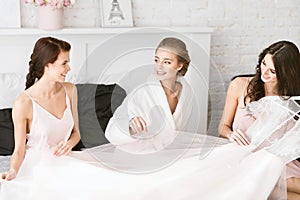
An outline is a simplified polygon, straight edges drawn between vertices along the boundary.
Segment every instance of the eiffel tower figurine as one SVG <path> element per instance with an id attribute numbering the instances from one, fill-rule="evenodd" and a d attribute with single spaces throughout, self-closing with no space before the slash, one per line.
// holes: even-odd
<path id="1" fill-rule="evenodd" d="M 112 6 L 109 17 L 110 22 L 112 19 L 112 22 L 116 22 L 122 20 L 124 20 L 124 16 L 122 11 L 121 10 L 119 4 L 117 0 L 113 0 L 112 5 Z"/>

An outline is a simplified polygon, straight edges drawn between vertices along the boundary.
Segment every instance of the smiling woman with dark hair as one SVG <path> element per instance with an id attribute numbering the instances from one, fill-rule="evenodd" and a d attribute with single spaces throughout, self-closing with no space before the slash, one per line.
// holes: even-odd
<path id="1" fill-rule="evenodd" d="M 300 96 L 300 57 L 299 50 L 294 43 L 287 41 L 279 41 L 272 44 L 261 52 L 259 56 L 258 63 L 256 67 L 256 74 L 252 77 L 236 77 L 230 84 L 227 93 L 226 103 L 224 109 L 222 118 L 219 127 L 219 131 L 220 135 L 232 141 L 242 145 L 247 145 L 251 142 L 250 138 L 252 137 L 247 134 L 247 129 L 256 120 L 253 116 L 247 112 L 247 106 L 250 102 L 257 101 L 266 96 L 279 96 L 284 99 L 288 99 L 292 96 Z M 296 160 L 287 165 L 287 175 L 288 197 L 295 196 L 297 195 L 300 199 L 300 162 Z"/>
<path id="2" fill-rule="evenodd" d="M 69 54 L 71 47 L 69 43 L 52 37 L 46 37 L 38 40 L 35 45 L 29 64 L 29 71 L 26 77 L 26 89 L 17 99 L 14 104 L 12 113 L 14 125 L 15 139 L 15 148 L 11 160 L 10 170 L 2 175 L 1 179 L 10 180 L 15 178 L 23 162 L 25 155 L 30 157 L 30 153 L 35 149 L 37 144 L 54 149 L 53 154 L 57 156 L 68 154 L 80 139 L 77 118 L 77 108 L 73 104 L 77 105 L 76 89 L 73 84 L 64 82 L 66 75 L 70 70 L 69 64 Z M 46 127 L 50 128 L 64 120 L 71 123 L 61 130 L 63 135 L 47 135 L 58 131 L 58 129 L 48 131 Z M 36 122 L 45 123 L 42 126 Z M 65 120 L 69 116 L 72 120 Z M 43 141 L 42 138 L 47 138 L 48 140 Z M 48 116 L 49 119 L 41 119 Z M 73 123 L 73 117 L 76 119 Z M 67 130 L 71 130 L 70 134 Z M 41 117 L 38 121 L 38 116 Z M 43 131 L 40 130 L 43 126 Z"/>
<path id="3" fill-rule="evenodd" d="M 13 106 L 12 115 L 14 126 L 15 147 L 11 158 L 9 171 L 2 173 L 0 178 L 7 181 L 3 186 L 1 194 L 3 199 L 27 199 L 22 192 L 14 192 L 18 189 L 30 187 L 29 183 L 18 185 L 19 180 L 32 175 L 33 169 L 41 163 L 42 158 L 46 158 L 50 155 L 59 157 L 70 153 L 72 149 L 78 142 L 80 138 L 78 123 L 77 102 L 77 94 L 75 85 L 64 81 L 70 69 L 69 62 L 69 57 L 71 46 L 68 42 L 51 37 L 45 37 L 39 39 L 35 44 L 29 63 L 29 71 L 26 77 L 26 90 L 18 96 Z M 18 186 L 14 185 L 15 182 Z"/>

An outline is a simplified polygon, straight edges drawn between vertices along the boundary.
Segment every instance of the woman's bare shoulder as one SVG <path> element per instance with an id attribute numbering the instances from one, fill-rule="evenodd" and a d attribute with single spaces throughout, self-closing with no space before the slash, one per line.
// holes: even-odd
<path id="1" fill-rule="evenodd" d="M 236 78 L 230 82 L 230 86 L 235 89 L 242 90 L 244 89 L 247 83 L 249 83 L 249 81 L 254 77 L 238 77 Z"/>
<path id="2" fill-rule="evenodd" d="M 74 88 L 75 86 L 73 83 L 69 82 L 64 82 L 62 83 L 67 89 L 70 88 Z"/>
<path id="3" fill-rule="evenodd" d="M 73 83 L 69 82 L 64 82 L 62 83 L 63 85 L 66 89 L 69 94 L 72 92 L 74 92 L 74 89 L 76 89 L 76 87 Z"/>
<path id="4" fill-rule="evenodd" d="M 31 108 L 32 106 L 32 102 L 29 96 L 24 93 L 23 91 L 17 98 L 14 103 L 13 108 L 15 110 L 27 110 Z"/>
<path id="5" fill-rule="evenodd" d="M 238 77 L 236 78 L 230 82 L 228 89 L 227 94 L 230 94 L 231 97 L 235 97 L 237 99 L 242 96 L 245 91 L 245 89 L 248 85 L 249 81 L 253 78 L 251 77 Z"/>
<path id="6" fill-rule="evenodd" d="M 64 82 L 62 83 L 66 90 L 69 98 L 72 100 L 74 96 L 74 93 L 76 93 L 75 97 L 76 95 L 77 97 L 77 91 L 76 86 L 72 83 L 68 82 Z"/>

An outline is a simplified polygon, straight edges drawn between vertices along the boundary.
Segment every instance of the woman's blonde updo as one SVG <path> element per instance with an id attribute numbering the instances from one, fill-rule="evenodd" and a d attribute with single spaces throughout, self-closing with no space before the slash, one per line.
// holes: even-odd
<path id="1" fill-rule="evenodd" d="M 188 69 L 190 62 L 191 61 L 189 56 L 188 51 L 184 42 L 179 39 L 171 37 L 167 37 L 169 38 L 165 38 L 161 41 L 156 49 L 156 51 L 161 48 L 162 49 L 166 49 L 173 53 L 177 56 L 178 62 L 183 64 L 183 66 L 178 72 L 179 75 L 184 76 L 186 73 Z"/>

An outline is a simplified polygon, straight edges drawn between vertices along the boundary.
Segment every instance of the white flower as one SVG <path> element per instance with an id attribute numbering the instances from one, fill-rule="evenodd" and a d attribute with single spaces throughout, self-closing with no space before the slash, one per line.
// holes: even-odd
<path id="1" fill-rule="evenodd" d="M 34 0 L 25 0 L 25 3 L 34 3 Z"/>

